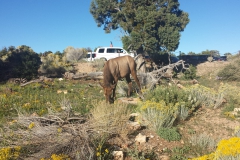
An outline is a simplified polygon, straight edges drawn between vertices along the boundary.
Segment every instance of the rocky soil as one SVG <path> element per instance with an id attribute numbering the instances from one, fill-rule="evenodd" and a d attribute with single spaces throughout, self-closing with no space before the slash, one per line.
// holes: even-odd
<path id="1" fill-rule="evenodd" d="M 150 138 L 147 142 L 140 145 L 139 148 L 143 149 L 153 149 L 157 151 L 160 156 L 166 148 L 171 149 L 178 147 L 184 146 L 185 144 L 189 143 L 191 136 L 196 135 L 205 134 L 217 141 L 221 139 L 225 139 L 230 138 L 233 134 L 235 128 L 240 125 L 240 122 L 227 118 L 222 115 L 222 108 L 215 109 L 215 110 L 207 108 L 203 107 L 199 109 L 196 113 L 196 115 L 183 122 L 180 122 L 180 131 L 182 135 L 182 140 L 177 142 L 169 142 L 161 138 L 155 133 L 151 131 L 146 129 L 140 130 L 138 132 Z M 214 80 L 217 75 L 217 72 L 230 62 L 227 61 L 218 61 L 214 62 L 208 62 L 202 63 L 197 66 L 197 76 L 205 76 L 210 79 Z M 82 63 L 79 68 L 82 71 L 93 70 L 89 68 L 85 69 Z M 125 141 L 133 141 L 133 139 L 129 139 Z M 129 103 L 134 103 L 133 101 Z M 136 137 L 131 137 L 134 138 Z"/>

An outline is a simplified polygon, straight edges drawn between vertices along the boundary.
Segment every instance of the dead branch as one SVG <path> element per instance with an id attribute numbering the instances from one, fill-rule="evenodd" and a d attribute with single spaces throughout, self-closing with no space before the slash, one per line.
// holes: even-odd
<path id="1" fill-rule="evenodd" d="M 170 64 L 159 69 L 155 70 L 154 70 L 151 72 L 149 72 L 155 75 L 161 74 L 160 75 L 164 72 L 169 69 L 172 69 L 172 71 L 175 67 L 177 69 L 178 66 L 182 65 L 183 67 L 183 69 L 189 69 L 185 67 L 184 62 L 183 60 L 179 60 L 178 62 Z"/>
<path id="2" fill-rule="evenodd" d="M 28 82 L 22 84 L 19 86 L 23 87 L 29 84 L 34 83 L 43 83 L 43 80 L 41 79 L 35 79 L 37 80 L 32 80 Z"/>
<path id="3" fill-rule="evenodd" d="M 183 69 L 188 69 L 185 65 L 183 60 L 179 60 L 181 61 L 176 62 L 160 68 L 161 69 L 157 69 L 157 68 L 151 72 L 146 73 L 142 73 L 138 74 L 138 77 L 141 83 L 145 84 L 149 86 L 146 88 L 152 89 L 158 82 L 159 84 L 160 79 L 164 77 L 167 78 L 169 78 L 172 82 L 173 80 L 172 78 L 173 74 L 173 70 L 174 68 L 178 69 L 178 68 L 181 64 Z"/>

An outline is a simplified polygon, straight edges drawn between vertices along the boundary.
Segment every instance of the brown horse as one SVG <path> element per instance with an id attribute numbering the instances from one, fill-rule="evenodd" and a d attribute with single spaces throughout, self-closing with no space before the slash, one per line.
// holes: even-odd
<path id="1" fill-rule="evenodd" d="M 99 84 L 103 87 L 105 98 L 106 98 L 106 102 L 113 103 L 114 103 L 114 98 L 116 98 L 115 92 L 117 83 L 119 79 L 124 78 L 126 78 L 126 80 L 128 84 L 128 96 L 130 96 L 132 89 L 132 82 L 130 77 L 130 73 L 131 74 L 138 86 L 141 94 L 141 88 L 140 83 L 137 77 L 136 68 L 136 63 L 132 57 L 130 56 L 121 56 L 123 57 L 119 57 L 112 59 L 109 60 L 105 63 L 103 73 L 103 83 L 101 83 Z"/>

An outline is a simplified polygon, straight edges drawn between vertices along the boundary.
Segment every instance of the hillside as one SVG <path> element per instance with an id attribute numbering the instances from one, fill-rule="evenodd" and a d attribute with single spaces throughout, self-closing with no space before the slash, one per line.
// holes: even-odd
<path id="1" fill-rule="evenodd" d="M 113 130 L 123 127 L 124 133 L 117 135 L 113 135 L 107 139 L 100 139 L 104 142 L 100 142 L 102 145 L 106 143 L 110 150 L 121 150 L 128 154 L 124 160 L 137 160 L 143 158 L 143 153 L 148 154 L 152 160 L 158 159 L 162 160 L 175 159 L 180 159 L 193 158 L 206 153 L 206 149 L 211 153 L 215 147 L 211 148 L 201 147 L 197 146 L 200 140 L 208 140 L 215 144 L 220 140 L 232 137 L 235 130 L 240 126 L 239 119 L 235 119 L 225 116 L 223 111 L 229 102 L 225 100 L 220 108 L 214 109 L 203 106 L 194 111 L 193 115 L 183 121 L 179 121 L 173 126 L 177 127 L 181 135 L 181 140 L 177 141 L 169 141 L 160 137 L 146 126 L 137 124 L 136 126 L 128 123 L 122 124 L 119 115 L 113 115 L 115 111 L 112 107 L 99 102 L 94 106 L 98 109 L 99 119 L 95 121 L 96 124 L 105 120 L 100 129 L 110 125 L 109 121 L 116 123 L 117 127 Z M 63 153 L 76 159 L 81 159 L 81 154 L 92 154 L 99 149 L 98 146 L 91 146 L 94 142 L 90 140 L 87 133 L 93 133 L 92 122 L 88 117 L 79 115 L 78 112 L 70 111 L 66 107 L 71 107 L 70 101 L 64 97 L 64 101 L 60 102 L 58 97 L 58 102 L 51 103 L 47 101 L 46 105 L 49 105 L 48 112 L 50 114 L 43 117 L 35 113 L 22 115 L 20 111 L 18 117 L 13 117 L 4 125 L 0 135 L 1 147 L 7 144 L 7 146 L 22 146 L 24 152 L 20 154 L 21 159 L 32 160 L 44 158 L 49 158 L 54 154 L 59 154 Z M 54 88 L 55 84 L 46 86 L 39 86 L 41 92 L 48 88 L 50 93 L 52 90 L 55 95 L 57 91 L 64 89 L 73 97 L 76 96 L 84 100 L 88 99 L 93 102 L 92 96 L 97 93 L 97 97 L 103 98 L 101 89 L 97 81 L 90 80 L 86 81 L 82 80 L 62 81 L 55 80 L 56 86 L 58 84 L 61 88 Z M 216 79 L 217 72 L 230 62 L 207 62 L 197 65 L 197 75 L 202 78 L 206 78 L 207 83 L 214 83 L 217 87 L 226 83 Z M 78 63 L 77 67 L 78 71 L 83 73 L 92 72 L 99 70 L 90 63 Z M 59 103 L 65 107 L 62 112 L 57 112 L 52 108 L 54 103 Z M 146 136 L 146 140 L 142 143 L 136 142 L 136 138 L 139 134 Z M 132 119 L 129 115 L 125 115 L 125 119 Z M 85 104 L 83 101 L 81 106 L 88 106 L 91 104 Z M 72 87 L 72 89 L 65 89 L 66 85 Z M 27 107 L 31 104 L 26 103 L 22 106 Z M 121 108 L 123 104 L 119 103 L 117 107 Z M 14 95 L 21 96 L 16 93 L 8 93 Z M 126 98 L 128 100 L 132 102 L 133 98 Z M 34 90 L 38 89 L 37 86 L 33 86 Z M 107 154 L 105 147 L 103 153 Z M 73 105 L 79 105 L 76 101 Z M 77 84 L 82 87 L 77 88 Z M 97 131 L 100 135 L 101 132 Z M 131 105 L 127 107 L 133 107 Z M 136 97 L 135 99 L 139 101 Z M 197 145 L 193 147 L 196 143 Z M 1 151 L 0 158 L 1 160 Z"/>

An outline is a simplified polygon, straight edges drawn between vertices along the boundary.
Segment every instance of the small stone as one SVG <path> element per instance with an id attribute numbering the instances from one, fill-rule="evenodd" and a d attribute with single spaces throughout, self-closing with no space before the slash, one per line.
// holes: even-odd
<path id="1" fill-rule="evenodd" d="M 160 160 L 170 160 L 170 157 L 166 155 L 163 155 L 159 156 Z"/>
<path id="2" fill-rule="evenodd" d="M 123 160 L 123 151 L 113 151 L 114 160 Z"/>
<path id="3" fill-rule="evenodd" d="M 129 115 L 131 116 L 129 117 L 136 117 L 140 115 L 137 113 L 133 113 Z"/>
<path id="4" fill-rule="evenodd" d="M 146 138 L 146 136 L 141 134 L 140 132 L 136 137 L 135 140 L 138 144 L 146 143 L 147 136 Z"/>
<path id="5" fill-rule="evenodd" d="M 141 125 L 137 122 L 129 122 L 129 125 L 130 129 L 135 130 L 139 129 L 140 127 L 141 129 Z"/>

